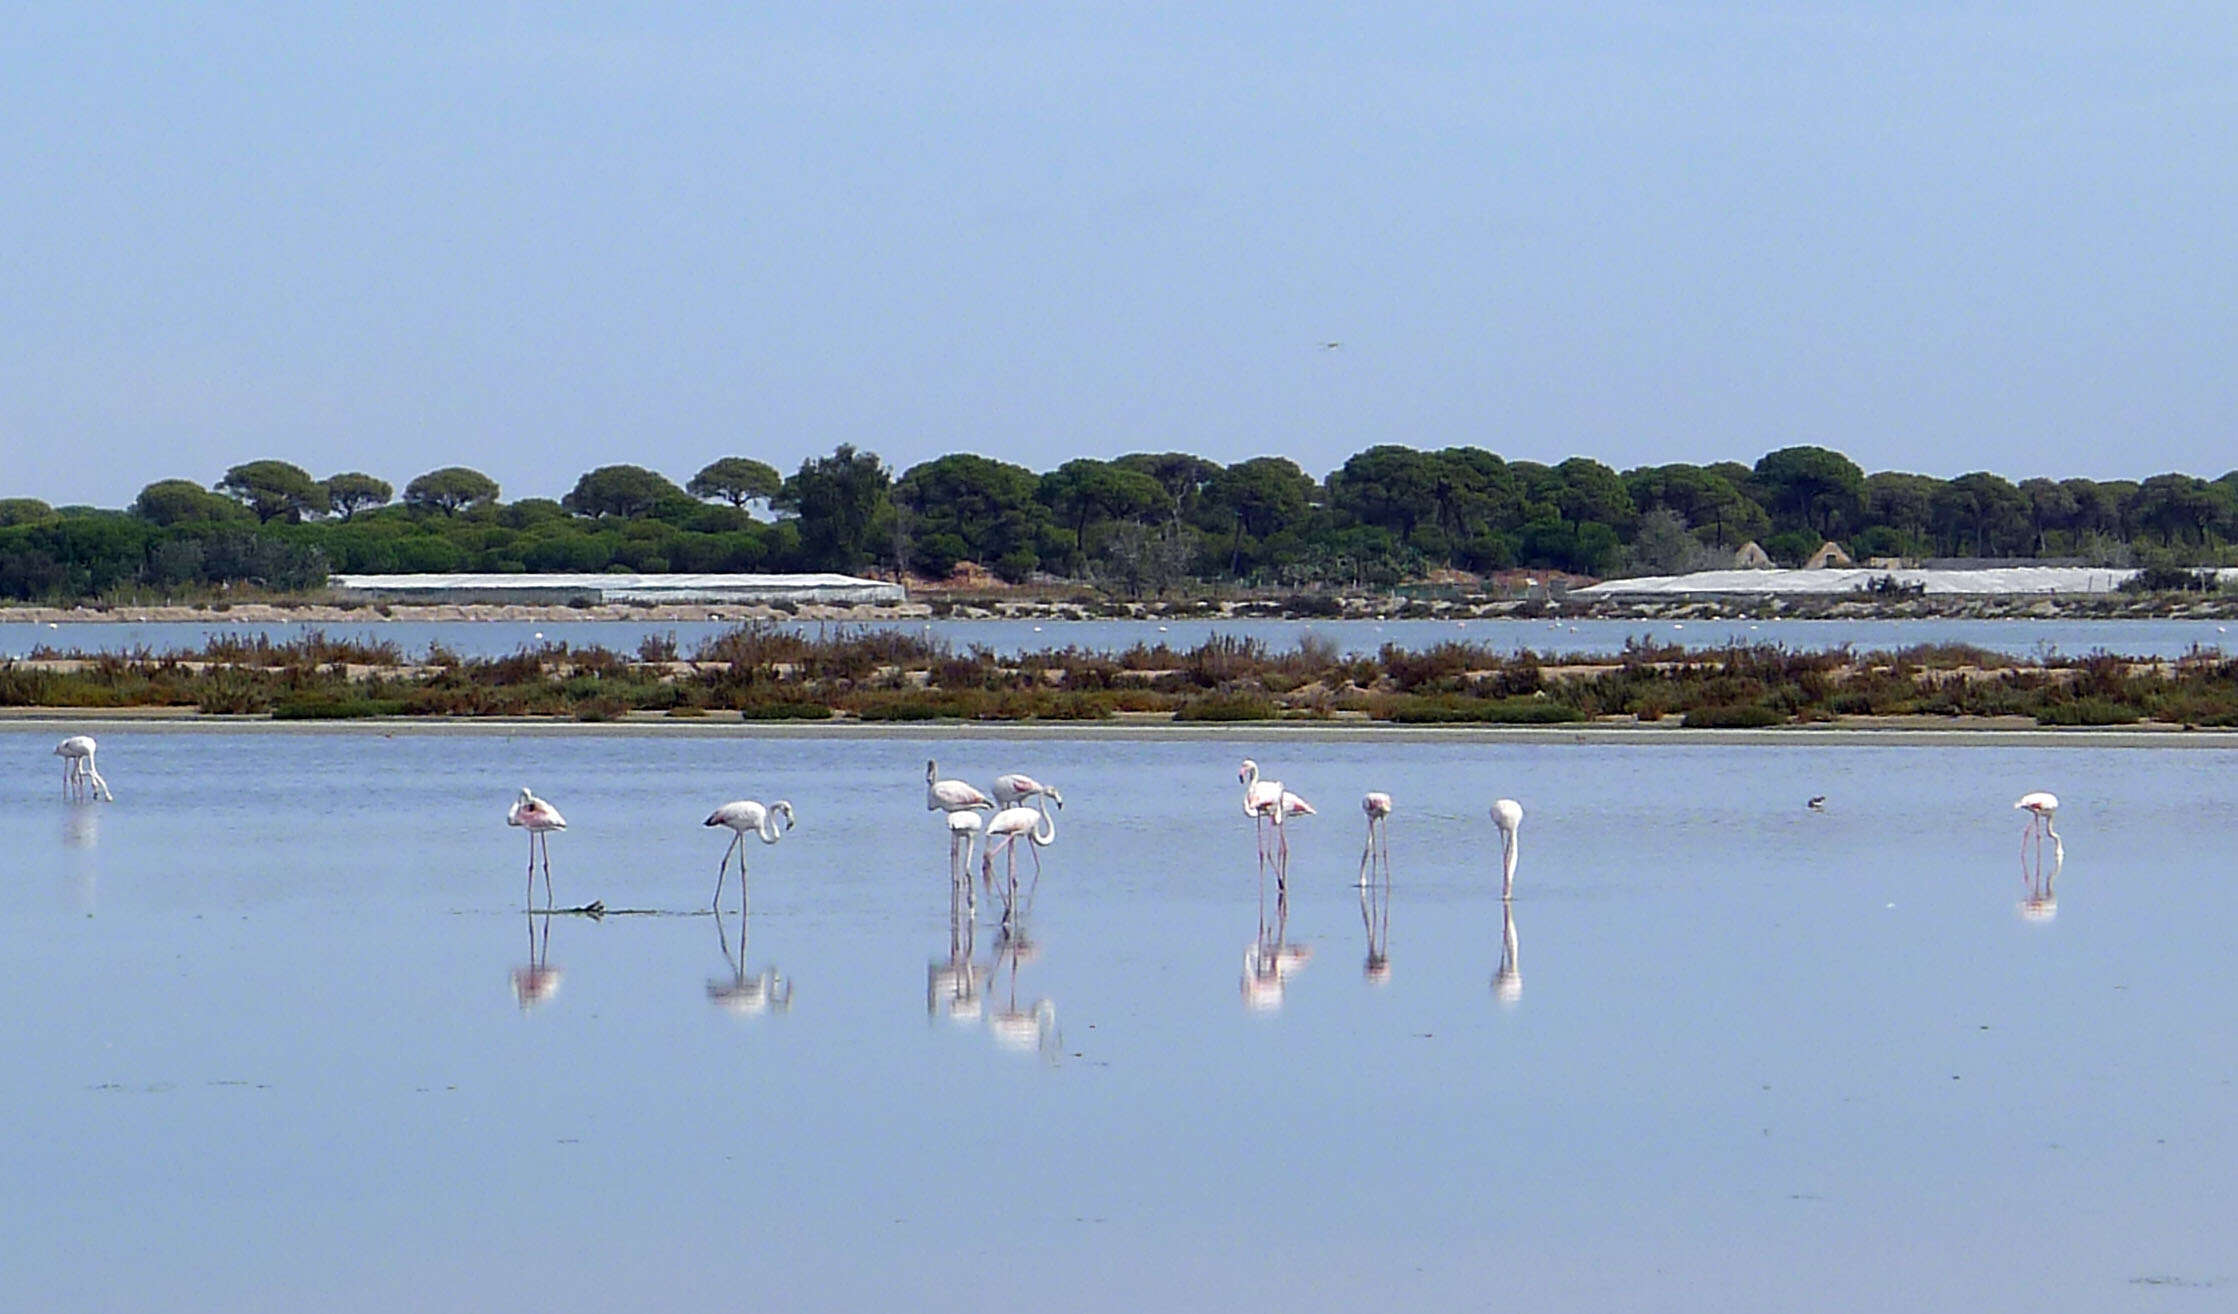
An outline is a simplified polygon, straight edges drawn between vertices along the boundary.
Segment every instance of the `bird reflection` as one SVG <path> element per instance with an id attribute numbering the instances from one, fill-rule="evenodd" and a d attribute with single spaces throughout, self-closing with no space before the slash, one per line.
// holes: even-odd
<path id="1" fill-rule="evenodd" d="M 780 977 L 775 965 L 766 966 L 757 974 L 749 975 L 746 968 L 748 919 L 742 912 L 740 939 L 736 956 L 731 953 L 723 913 L 718 910 L 714 917 L 728 978 L 710 978 L 705 985 L 709 1003 L 737 1016 L 755 1016 L 771 1011 L 788 1012 L 793 994 L 792 979 Z"/>
<path id="2" fill-rule="evenodd" d="M 1363 874 L 1359 889 L 1360 905 L 1366 939 L 1366 955 L 1363 967 L 1364 977 L 1370 984 L 1381 985 L 1389 982 L 1391 970 L 1388 949 L 1389 918 L 1391 894 L 1391 875 L 1388 849 L 1373 845 L 1373 834 L 1371 830 L 1371 850 L 1364 858 Z"/>
<path id="3" fill-rule="evenodd" d="M 2023 871 L 2026 894 L 2018 906 L 2021 916 L 2027 921 L 2046 922 L 2056 917 L 2058 907 L 2055 884 L 2063 865 L 2063 845 L 2055 837 L 2049 866 L 2044 863 L 2040 847 L 2032 865 L 2024 860 Z"/>
<path id="4" fill-rule="evenodd" d="M 1001 1006 L 988 1016 L 989 1030 L 1000 1047 L 1020 1052 L 1035 1052 L 1052 1063 L 1058 1058 L 1061 1044 L 1053 1001 L 1045 996 L 1022 1008 L 1019 1002 L 1017 977 L 1020 965 L 1039 956 L 1036 945 L 1025 935 L 1023 924 L 1012 922 L 999 929 L 993 952 L 993 971 L 999 974 L 1007 963 L 1007 990 Z"/>
<path id="5" fill-rule="evenodd" d="M 549 964 L 549 948 L 552 917 L 531 912 L 526 915 L 529 945 L 529 961 L 524 965 L 513 968 L 510 974 L 511 988 L 517 1004 L 524 1014 L 550 999 L 557 992 L 564 975 L 563 970 Z"/>
<path id="6" fill-rule="evenodd" d="M 948 953 L 945 961 L 935 960 L 928 964 L 926 1004 L 928 1019 L 943 1015 L 954 1021 L 974 1021 L 983 1015 L 982 985 L 989 970 L 974 962 L 976 894 L 970 871 L 969 839 L 965 839 L 962 860 L 957 859 L 952 838 Z M 951 836 L 957 832 L 956 818 L 967 817 L 977 822 L 976 813 L 951 813 Z"/>
<path id="7" fill-rule="evenodd" d="M 1503 900 L 1502 955 L 1491 985 L 1495 996 L 1503 1005 L 1512 1006 L 1519 1002 L 1522 994 L 1523 984 L 1519 961 L 1518 940 L 1512 901 Z"/>
<path id="8" fill-rule="evenodd" d="M 97 844 L 99 836 L 101 810 L 89 802 L 78 802 L 71 807 L 65 817 L 62 835 L 64 845 L 73 848 L 90 848 Z"/>
<path id="9" fill-rule="evenodd" d="M 1253 1011 L 1273 1011 L 1279 1009 L 1283 1001 L 1287 980 L 1311 960 L 1311 946 L 1287 942 L 1288 901 L 1286 888 L 1278 884 L 1274 918 L 1269 920 L 1262 891 L 1257 937 L 1245 950 L 1241 991 L 1246 1006 Z"/>

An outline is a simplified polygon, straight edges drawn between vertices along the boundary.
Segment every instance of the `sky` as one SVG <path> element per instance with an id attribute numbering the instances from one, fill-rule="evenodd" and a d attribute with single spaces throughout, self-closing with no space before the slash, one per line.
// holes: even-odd
<path id="1" fill-rule="evenodd" d="M 895 467 L 962 450 L 1049 469 L 1072 457 L 1179 448 L 1222 461 L 1284 454 L 1319 476 L 1369 444 L 1482 445 L 1514 459 L 1711 462 L 1819 442 L 1876 469 L 2114 478 L 2231 469 L 2238 396 L 2238 6 L 2219 3 L 1611 0 L 1406 5 L 953 3 L 88 4 L 11 4 L 0 91 L 0 494 L 120 506 L 154 478 L 217 479 L 230 464 L 267 457 L 404 481 L 442 464 L 482 468 L 512 497 L 560 495 L 595 464 L 643 463 L 681 482 L 714 457 L 747 454 L 786 469 L 849 441 Z"/>

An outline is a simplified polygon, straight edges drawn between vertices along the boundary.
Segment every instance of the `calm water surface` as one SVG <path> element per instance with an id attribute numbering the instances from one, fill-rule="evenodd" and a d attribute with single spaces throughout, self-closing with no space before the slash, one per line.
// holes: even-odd
<path id="1" fill-rule="evenodd" d="M 925 741 L 401 733 L 155 733 L 101 731 L 113 806 L 63 803 L 49 734 L 0 733 L 10 916 L 0 923 L 0 1102 L 14 1117 L 0 1148 L 0 1308 L 594 1310 L 715 1304 L 792 1310 L 1270 1308 L 2201 1310 L 2230 1308 L 2238 1277 L 2230 1181 L 2238 1149 L 2238 992 L 2230 990 L 2229 756 L 2223 751 L 1340 742 L 950 741 L 943 774 L 1035 770 L 1067 794 L 1021 952 L 993 924 L 951 922 L 945 827 L 922 808 Z M 1261 891 L 1233 771 L 1247 753 L 1323 810 L 1293 828 L 1288 921 Z M 790 798 L 800 826 L 779 846 L 752 845 L 751 919 L 704 913 L 725 834 L 697 824 L 716 801 Z M 524 840 L 501 817 L 526 782 L 572 822 L 551 844 L 558 901 L 650 913 L 532 920 L 522 912 Z M 1395 793 L 1385 981 L 1365 971 L 1358 795 Z M 2018 794 L 2056 789 L 2067 850 L 2053 918 L 2024 918 Z M 1502 1000 L 1503 919 L 1487 803 L 1509 793 L 1528 807 L 1512 922 L 1522 989 Z M 1287 975 L 1247 977 L 1263 925 L 1280 936 Z"/>
<path id="2" fill-rule="evenodd" d="M 1372 653 L 1388 642 L 1413 650 L 1452 640 L 1558 656 L 1617 652 L 1637 636 L 1696 648 L 1741 643 L 1779 643 L 1795 649 L 1824 649 L 1846 644 L 1867 651 L 1931 643 L 1967 643 L 2014 656 L 2081 655 L 2100 650 L 2133 656 L 2175 657 L 2200 647 L 2238 646 L 2224 622 L 2205 620 L 1935 620 L 1709 621 L 1585 620 L 1363 621 L 1229 620 L 1211 621 L 946 621 L 881 623 L 946 640 L 960 649 L 983 645 L 1001 655 L 1066 647 L 1119 650 L 1138 643 L 1195 646 L 1214 634 L 1252 637 L 1284 651 L 1308 634 L 1322 636 L 1347 653 Z M 409 656 L 422 656 L 434 642 L 465 656 L 501 656 L 545 642 L 596 645 L 631 654 L 647 636 L 674 635 L 687 657 L 699 642 L 736 628 L 726 622 L 397 622 L 373 625 L 164 623 L 0 624 L 0 658 L 25 656 L 36 646 L 87 652 L 196 649 L 219 635 L 267 635 L 277 641 L 299 638 L 309 631 L 397 643 Z M 792 622 L 789 627 L 810 634 L 860 630 L 859 624 Z"/>

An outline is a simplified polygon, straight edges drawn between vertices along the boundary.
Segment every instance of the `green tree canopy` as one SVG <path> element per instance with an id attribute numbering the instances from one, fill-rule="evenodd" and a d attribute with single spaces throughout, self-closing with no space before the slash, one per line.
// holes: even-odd
<path id="1" fill-rule="evenodd" d="M 1169 493 L 1152 476 L 1110 462 L 1085 458 L 1070 461 L 1040 478 L 1037 497 L 1071 527 L 1072 535 L 1071 551 L 1075 570 L 1081 561 L 1089 526 L 1113 520 L 1139 521 L 1152 517 L 1169 506 Z"/>
<path id="2" fill-rule="evenodd" d="M 831 456 L 807 460 L 785 483 L 772 507 L 798 517 L 803 565 L 812 570 L 857 571 L 874 555 L 873 528 L 889 505 L 891 476 L 876 454 L 857 450 L 852 444 L 840 444 Z"/>
<path id="3" fill-rule="evenodd" d="M 160 526 L 199 522 L 218 522 L 247 519 L 250 514 L 239 503 L 215 493 L 188 479 L 168 479 L 152 483 L 143 488 L 133 504 L 132 513 L 139 518 Z"/>
<path id="4" fill-rule="evenodd" d="M 261 522 L 283 517 L 291 523 L 300 521 L 305 514 L 323 512 L 329 507 L 326 490 L 301 467 L 280 460 L 259 460 L 231 467 L 215 486 L 216 490 L 233 497 L 250 508 Z"/>
<path id="5" fill-rule="evenodd" d="M 1795 446 L 1771 451 L 1757 462 L 1751 479 L 1760 492 L 1777 528 L 1805 528 L 1825 539 L 1855 521 L 1863 491 L 1864 474 L 1852 460 L 1837 452 L 1817 446 Z"/>
<path id="6" fill-rule="evenodd" d="M 54 509 L 43 500 L 32 498 L 0 498 L 0 528 L 36 523 L 54 517 Z"/>
<path id="7" fill-rule="evenodd" d="M 778 495 L 782 486 L 782 477 L 774 467 L 760 461 L 742 457 L 733 456 L 719 459 L 702 468 L 685 486 L 693 497 L 709 500 L 726 500 L 734 507 L 743 509 L 747 502 L 757 501 L 768 503 Z"/>
<path id="8" fill-rule="evenodd" d="M 910 513 L 920 549 L 933 552 L 920 562 L 943 573 L 954 566 L 954 557 L 941 566 L 936 557 L 950 555 L 949 540 L 961 545 L 965 557 L 997 568 L 1008 578 L 1019 579 L 1039 565 L 1039 530 L 1048 523 L 1049 511 L 1035 498 L 1042 480 L 1029 469 L 973 454 L 951 454 L 912 467 L 895 482 L 891 498 Z"/>
<path id="9" fill-rule="evenodd" d="M 330 509 L 340 514 L 346 522 L 359 510 L 384 505 L 393 498 L 393 488 L 389 483 L 361 472 L 347 472 L 331 476 L 322 482 Z"/>
<path id="10" fill-rule="evenodd" d="M 644 515 L 668 499 L 686 497 L 685 493 L 665 477 L 651 470 L 634 465 L 619 464 L 599 467 L 582 475 L 572 491 L 561 499 L 563 506 L 577 514 L 591 517 L 612 516 L 631 518 Z"/>
<path id="11" fill-rule="evenodd" d="M 465 467 L 446 467 L 420 475 L 406 485 L 403 498 L 407 506 L 437 510 L 450 514 L 475 506 L 494 502 L 499 496 L 499 485 L 484 473 Z"/>

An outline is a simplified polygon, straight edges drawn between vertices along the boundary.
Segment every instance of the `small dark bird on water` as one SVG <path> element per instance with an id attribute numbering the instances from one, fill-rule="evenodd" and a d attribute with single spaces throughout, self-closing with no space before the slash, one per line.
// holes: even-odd
<path id="1" fill-rule="evenodd" d="M 1807 801 L 1807 806 L 1812 810 L 1824 810 L 1824 806 L 1826 801 L 1826 796 L 1821 795 L 1819 796 L 1814 796 Z"/>
<path id="2" fill-rule="evenodd" d="M 1342 343 L 1338 341 L 1326 341 L 1321 344 L 1321 349 L 1325 350 L 1336 350 L 1341 348 Z"/>

